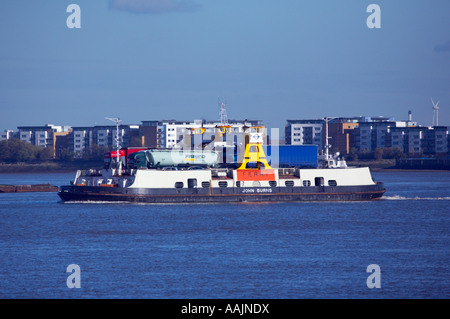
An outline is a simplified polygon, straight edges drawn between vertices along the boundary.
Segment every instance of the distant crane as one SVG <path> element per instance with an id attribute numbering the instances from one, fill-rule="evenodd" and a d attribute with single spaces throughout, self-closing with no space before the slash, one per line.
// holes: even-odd
<path id="1" fill-rule="evenodd" d="M 437 101 L 437 103 L 434 103 L 433 99 L 431 97 L 431 101 L 433 106 L 433 126 L 438 126 L 438 112 L 439 108 L 438 105 L 440 101 Z"/>

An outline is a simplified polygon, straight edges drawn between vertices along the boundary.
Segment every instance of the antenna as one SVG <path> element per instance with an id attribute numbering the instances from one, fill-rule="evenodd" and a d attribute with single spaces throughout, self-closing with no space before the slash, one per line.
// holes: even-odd
<path id="1" fill-rule="evenodd" d="M 435 104 L 434 102 L 432 98 L 431 97 L 431 101 L 433 106 L 433 126 L 438 126 L 438 112 L 439 108 L 438 105 L 440 101 L 437 101 Z"/>
<path id="2" fill-rule="evenodd" d="M 220 108 L 219 119 L 221 124 L 227 124 L 228 122 L 228 120 L 226 110 L 226 101 L 225 99 L 225 103 L 220 101 L 220 97 L 218 100 L 218 103 Z"/>
<path id="3" fill-rule="evenodd" d="M 116 146 L 116 160 L 117 168 L 119 171 L 119 175 L 121 175 L 121 163 L 119 160 L 119 152 L 120 148 L 119 137 L 119 126 L 121 121 L 120 118 L 105 118 L 108 120 L 112 121 L 116 123 L 116 134 L 115 138 Z"/>

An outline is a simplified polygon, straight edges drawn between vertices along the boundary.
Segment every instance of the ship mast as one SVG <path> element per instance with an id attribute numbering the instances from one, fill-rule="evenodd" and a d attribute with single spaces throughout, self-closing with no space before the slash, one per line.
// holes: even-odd
<path id="1" fill-rule="evenodd" d="M 329 139 L 331 139 L 328 134 L 328 122 L 331 120 L 338 118 L 339 117 L 326 117 L 324 118 L 325 124 L 325 154 L 326 166 L 328 169 L 329 165 L 329 150 L 331 147 L 331 145 L 329 143 Z"/>
<path id="2" fill-rule="evenodd" d="M 121 121 L 120 118 L 105 118 L 111 121 L 115 122 L 116 126 L 116 133 L 115 137 L 116 147 L 116 161 L 117 169 L 119 173 L 120 176 L 121 174 L 121 169 L 122 171 L 121 164 L 119 153 L 120 148 L 119 137 L 119 126 Z"/>

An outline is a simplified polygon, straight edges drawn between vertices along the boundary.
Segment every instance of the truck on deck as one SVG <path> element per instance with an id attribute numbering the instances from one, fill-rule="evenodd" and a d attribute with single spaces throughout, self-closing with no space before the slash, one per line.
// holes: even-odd
<path id="1" fill-rule="evenodd" d="M 295 167 L 298 168 L 318 168 L 318 149 L 317 145 L 268 145 L 264 147 L 265 154 L 269 163 L 272 167 L 285 168 Z"/>

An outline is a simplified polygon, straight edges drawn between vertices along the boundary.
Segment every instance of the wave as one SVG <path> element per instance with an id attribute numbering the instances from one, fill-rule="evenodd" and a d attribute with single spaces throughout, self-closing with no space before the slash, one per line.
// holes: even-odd
<path id="1" fill-rule="evenodd" d="M 394 195 L 392 196 L 383 196 L 382 199 L 385 200 L 445 200 L 450 200 L 450 197 L 406 197 L 398 195 Z"/>
<path id="2" fill-rule="evenodd" d="M 88 200 L 84 201 L 66 201 L 61 203 L 68 204 L 127 204 L 125 203 L 129 204 L 129 202 L 125 201 L 95 201 Z"/>

